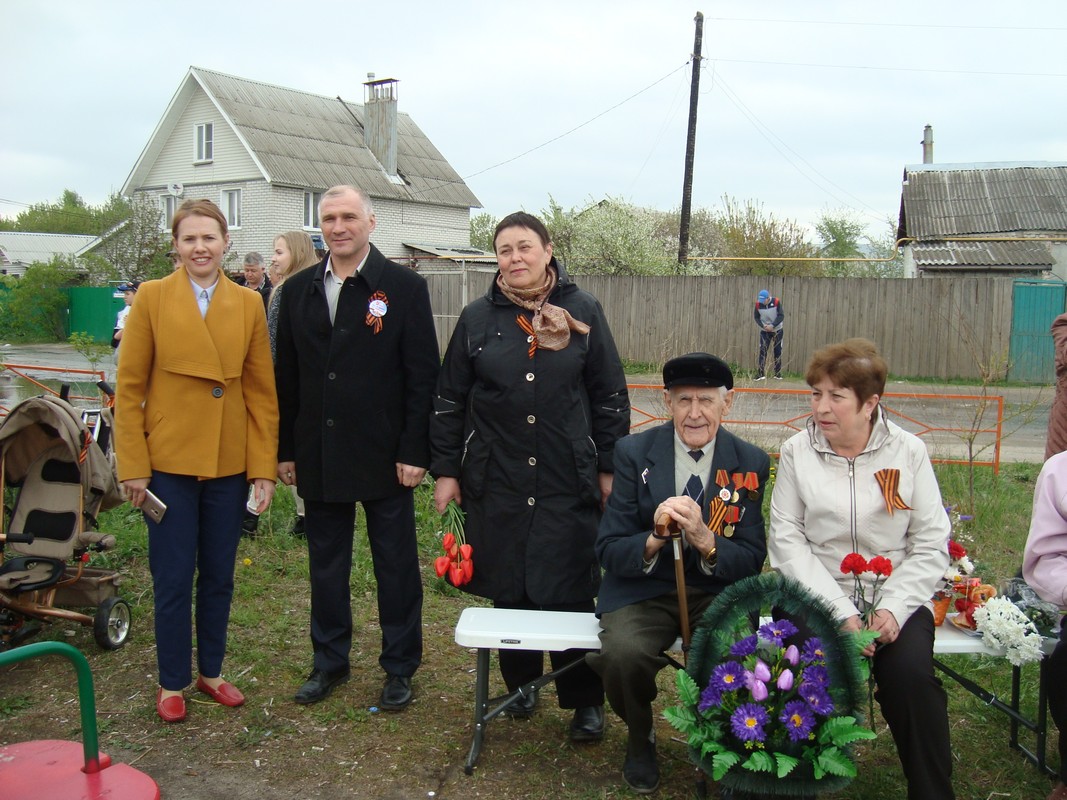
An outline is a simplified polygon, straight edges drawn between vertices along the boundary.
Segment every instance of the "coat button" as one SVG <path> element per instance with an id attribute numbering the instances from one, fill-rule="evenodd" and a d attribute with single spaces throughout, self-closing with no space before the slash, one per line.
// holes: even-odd
<path id="1" fill-rule="evenodd" d="M 535 498 L 531 497 L 529 497 L 527 501 L 527 502 L 529 506 L 533 506 L 535 503 Z"/>
<path id="2" fill-rule="evenodd" d="M 217 398 L 221 398 L 224 393 L 222 387 L 215 387 L 212 391 L 213 397 Z"/>
<path id="3" fill-rule="evenodd" d="M 532 336 L 528 336 L 527 338 L 527 342 L 530 343 L 531 343 L 534 341 L 534 337 Z"/>
<path id="4" fill-rule="evenodd" d="M 528 460 L 529 465 L 532 466 L 536 466 L 537 461 L 535 457 L 530 457 Z"/>
<path id="5" fill-rule="evenodd" d="M 331 419 L 327 419 L 325 423 L 327 427 L 333 427 L 335 422 Z"/>
<path id="6" fill-rule="evenodd" d="M 329 373 L 328 374 L 328 379 L 332 381 L 336 379 L 336 373 L 332 372 L 331 372 Z"/>
<path id="7" fill-rule="evenodd" d="M 529 415 L 527 418 L 527 422 L 531 424 L 535 423 L 536 419 L 535 415 Z"/>
<path id="8" fill-rule="evenodd" d="M 528 382 L 532 382 L 535 378 L 534 373 L 531 372 L 526 374 L 526 379 Z"/>

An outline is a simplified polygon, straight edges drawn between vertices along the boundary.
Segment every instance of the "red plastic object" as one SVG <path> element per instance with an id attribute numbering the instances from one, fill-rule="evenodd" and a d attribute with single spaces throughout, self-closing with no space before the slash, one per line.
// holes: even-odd
<path id="1" fill-rule="evenodd" d="M 76 742 L 53 740 L 39 740 L 0 747 L 0 798 L 17 798 L 21 800 L 126 800 L 160 800 L 160 789 L 150 777 L 126 764 L 112 764 L 109 755 L 99 754 L 99 770 L 91 773 L 86 772 L 81 743 Z"/>

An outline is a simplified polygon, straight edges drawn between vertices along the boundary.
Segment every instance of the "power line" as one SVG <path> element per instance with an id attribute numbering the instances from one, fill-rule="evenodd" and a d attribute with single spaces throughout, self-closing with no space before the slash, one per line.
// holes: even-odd
<path id="1" fill-rule="evenodd" d="M 811 20 L 796 19 L 711 17 L 709 21 L 728 22 L 745 22 L 820 25 L 905 28 L 934 29 L 1009 31 L 1032 32 L 1039 31 L 1058 32 L 1067 31 L 1066 27 L 1038 26 L 1009 26 L 909 23 L 867 21 Z"/>
<path id="2" fill-rule="evenodd" d="M 835 188 L 869 210 L 860 212 L 882 222 L 885 217 L 861 199 L 822 174 L 806 159 L 794 150 L 754 114 L 718 73 L 716 82 L 724 94 L 753 125 L 764 139 L 803 177 L 841 205 L 861 211 L 852 204 L 844 200 L 817 181 L 797 164 L 798 163 L 784 151 L 787 150 L 800 161 L 816 176 L 826 184 Z"/>
<path id="3" fill-rule="evenodd" d="M 501 166 L 506 165 L 561 139 L 577 131 L 625 104 L 664 81 L 680 70 L 684 69 L 691 63 L 691 59 L 684 64 L 674 69 L 667 74 L 640 90 L 582 123 L 550 139 L 515 156 L 464 177 L 465 181 Z"/>
<path id="4" fill-rule="evenodd" d="M 1067 77 L 1066 73 L 1047 73 L 1003 72 L 983 70 L 937 69 L 930 68 L 832 64 L 774 61 L 738 59 L 715 58 L 716 61 L 731 63 L 817 68 L 848 69 L 875 71 L 934 73 L 947 74 L 1011 77 L 1041 77 L 1062 78 Z"/>

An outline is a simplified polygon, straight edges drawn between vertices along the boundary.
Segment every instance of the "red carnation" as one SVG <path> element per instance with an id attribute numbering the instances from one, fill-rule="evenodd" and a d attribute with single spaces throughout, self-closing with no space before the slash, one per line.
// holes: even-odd
<path id="1" fill-rule="evenodd" d="M 848 574 L 850 573 L 857 576 L 866 571 L 868 567 L 867 561 L 858 553 L 850 553 L 842 560 L 840 569 L 842 573 Z"/>
<path id="2" fill-rule="evenodd" d="M 967 556 L 967 550 L 951 538 L 948 543 L 948 551 L 951 559 L 955 561 Z"/>
<path id="3" fill-rule="evenodd" d="M 879 555 L 872 558 L 867 565 L 867 570 L 877 575 L 888 578 L 892 573 L 893 568 L 892 563 L 889 559 Z"/>

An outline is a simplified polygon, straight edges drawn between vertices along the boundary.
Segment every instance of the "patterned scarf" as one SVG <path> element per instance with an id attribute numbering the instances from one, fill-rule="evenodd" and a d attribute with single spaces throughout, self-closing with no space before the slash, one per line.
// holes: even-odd
<path id="1" fill-rule="evenodd" d="M 498 287 L 507 299 L 517 306 L 533 312 L 532 334 L 534 338 L 530 351 L 531 358 L 534 349 L 539 348 L 554 351 L 565 349 L 569 344 L 571 331 L 581 334 L 587 334 L 590 330 L 589 325 L 573 318 L 567 310 L 548 303 L 547 299 L 558 283 L 558 273 L 551 264 L 546 267 L 545 283 L 541 286 L 527 289 L 518 289 L 510 286 L 505 282 L 502 274 L 497 275 L 496 282 Z M 518 323 L 522 328 L 526 318 L 520 315 Z"/>

